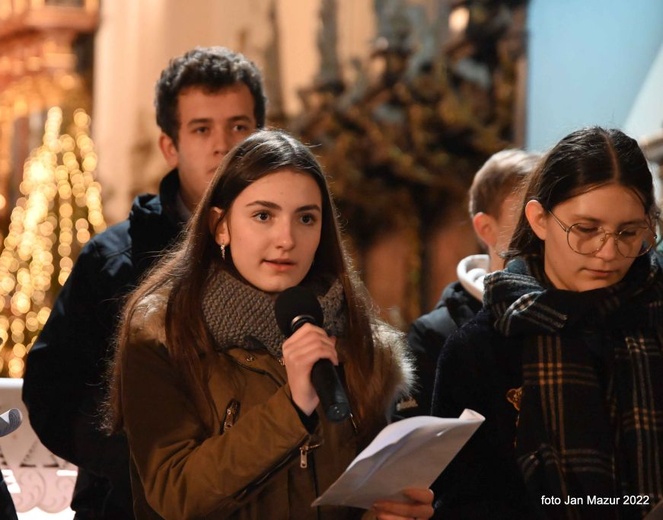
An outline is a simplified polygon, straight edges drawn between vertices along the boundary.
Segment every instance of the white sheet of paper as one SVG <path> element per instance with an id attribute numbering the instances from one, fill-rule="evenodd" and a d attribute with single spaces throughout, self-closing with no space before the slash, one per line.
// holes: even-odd
<path id="1" fill-rule="evenodd" d="M 312 506 L 327 505 L 342 505 L 370 509 L 375 501 L 392 499 L 403 500 L 402 490 L 409 487 L 429 487 L 486 418 L 475 412 L 466 408 L 458 419 L 427 416 L 416 416 L 392 423 L 383 429 L 368 447 L 357 456 L 342 475 L 319 497 L 313 502 Z"/>

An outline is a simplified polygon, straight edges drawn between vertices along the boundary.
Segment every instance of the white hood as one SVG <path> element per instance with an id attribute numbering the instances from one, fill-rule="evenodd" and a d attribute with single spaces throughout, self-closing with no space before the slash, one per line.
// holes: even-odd
<path id="1" fill-rule="evenodd" d="M 484 284 L 484 278 L 488 271 L 490 263 L 489 255 L 481 254 L 469 256 L 460 261 L 457 267 L 457 273 L 458 279 L 465 290 L 478 300 L 483 302 Z"/>

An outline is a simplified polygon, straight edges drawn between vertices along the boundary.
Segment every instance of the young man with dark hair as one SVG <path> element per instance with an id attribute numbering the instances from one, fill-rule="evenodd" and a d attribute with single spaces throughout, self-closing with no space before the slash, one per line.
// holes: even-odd
<path id="1" fill-rule="evenodd" d="M 221 47 L 193 48 L 170 62 L 156 84 L 155 106 L 157 122 L 161 129 L 159 146 L 171 170 L 160 183 L 159 195 L 145 194 L 135 199 L 128 219 L 95 236 L 83 249 L 72 272 L 57 299 L 48 321 L 28 356 L 22 397 L 28 409 L 31 424 L 43 444 L 52 452 L 78 466 L 78 476 L 71 506 L 78 519 L 132 519 L 133 512 L 129 472 L 129 451 L 123 436 L 108 437 L 100 430 L 101 408 L 106 396 L 106 370 L 114 352 L 114 335 L 123 299 L 157 258 L 172 245 L 200 199 L 225 154 L 236 144 L 265 124 L 266 104 L 261 74 L 255 65 L 242 55 Z"/>

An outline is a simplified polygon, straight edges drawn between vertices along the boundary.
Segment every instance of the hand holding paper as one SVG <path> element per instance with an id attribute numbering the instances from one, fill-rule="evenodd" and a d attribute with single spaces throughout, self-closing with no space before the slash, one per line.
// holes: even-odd
<path id="1" fill-rule="evenodd" d="M 452 419 L 429 416 L 419 416 L 406 419 L 390 424 L 381 431 L 369 446 L 358 455 L 345 471 L 312 505 L 342 505 L 370 509 L 373 503 L 379 500 L 406 500 L 400 491 L 410 487 L 428 488 L 473 434 L 484 420 L 483 416 L 467 408 L 458 419 Z"/>

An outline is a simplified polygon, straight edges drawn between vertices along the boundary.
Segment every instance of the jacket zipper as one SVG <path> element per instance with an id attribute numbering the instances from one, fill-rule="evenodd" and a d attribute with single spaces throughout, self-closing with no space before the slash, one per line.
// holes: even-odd
<path id="1" fill-rule="evenodd" d="M 307 442 L 299 447 L 300 453 L 300 468 L 304 469 L 308 468 L 308 455 L 309 451 L 313 450 L 319 447 L 321 443 L 311 445 Z"/>
<path id="2" fill-rule="evenodd" d="M 289 453 L 262 476 L 250 484 L 234 496 L 237 501 L 241 500 L 248 494 L 258 487 L 264 482 L 294 459 L 299 450 L 300 460 L 300 467 L 304 469 L 308 468 L 308 453 L 321 445 L 321 443 L 310 445 L 309 442 L 310 436 L 303 444 Z M 231 356 L 227 356 L 231 361 L 245 369 L 267 376 L 279 387 L 280 383 L 270 372 L 252 367 L 244 364 Z M 319 495 L 317 476 L 315 472 L 314 461 L 313 456 L 311 460 L 312 465 L 315 494 Z M 279 363 L 284 366 L 283 358 L 278 358 Z M 354 418 L 351 420 L 356 432 L 356 426 L 354 422 Z M 318 507 L 318 517 L 321 515 Z"/>
<path id="3" fill-rule="evenodd" d="M 285 456 L 263 475 L 248 485 L 235 496 L 236 500 L 241 500 L 248 494 L 258 487 L 294 459 L 299 451 L 300 453 L 303 446 L 307 444 L 306 440 L 303 445 L 296 448 L 287 454 Z"/>
<path id="4" fill-rule="evenodd" d="M 311 453 L 311 459 L 310 463 L 313 482 L 314 488 L 314 493 L 317 498 L 320 495 L 319 486 L 315 464 L 315 453 Z M 321 508 L 317 506 L 316 511 L 317 520 L 321 520 L 322 516 Z M 314 446 L 308 446 L 308 449 L 306 451 L 307 457 L 309 451 L 321 445 L 323 443 L 319 443 Z"/>
<path id="5" fill-rule="evenodd" d="M 226 415 L 225 415 L 222 427 L 222 432 L 228 431 L 235 424 L 239 411 L 240 402 L 235 399 L 231 399 L 226 409 Z"/>

